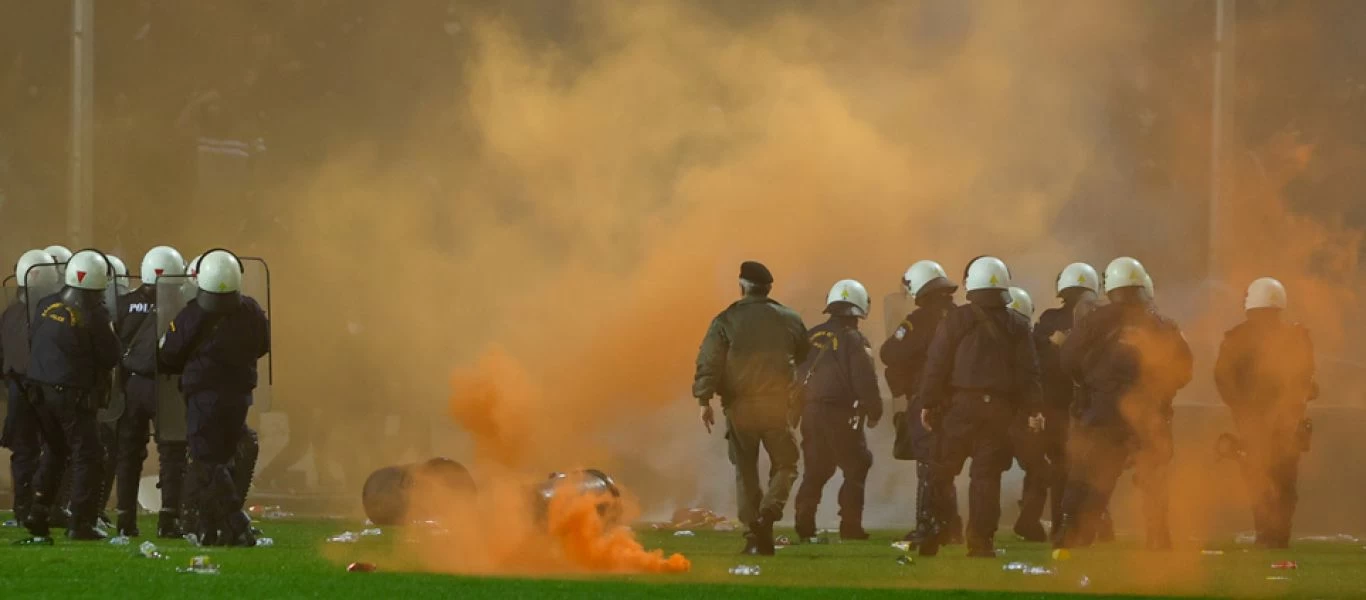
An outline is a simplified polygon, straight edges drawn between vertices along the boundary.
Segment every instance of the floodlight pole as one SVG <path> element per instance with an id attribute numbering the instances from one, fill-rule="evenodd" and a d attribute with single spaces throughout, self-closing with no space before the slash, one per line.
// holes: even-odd
<path id="1" fill-rule="evenodd" d="M 68 177 L 69 181 L 68 189 L 69 197 L 67 233 L 64 243 L 79 248 L 93 245 L 93 154 L 94 42 L 94 0 L 72 0 L 72 48 L 71 71 L 72 80 Z"/>
<path id="2" fill-rule="evenodd" d="M 1212 87 L 1212 126 L 1210 146 L 1210 176 L 1207 274 L 1206 279 L 1211 285 L 1222 278 L 1222 254 L 1228 233 L 1220 223 L 1225 203 L 1233 196 L 1234 182 L 1226 163 L 1230 160 L 1226 155 L 1229 149 L 1234 120 L 1233 109 L 1233 85 L 1236 62 L 1234 29 L 1236 0 L 1216 0 L 1215 6 L 1214 45 L 1214 65 Z"/>

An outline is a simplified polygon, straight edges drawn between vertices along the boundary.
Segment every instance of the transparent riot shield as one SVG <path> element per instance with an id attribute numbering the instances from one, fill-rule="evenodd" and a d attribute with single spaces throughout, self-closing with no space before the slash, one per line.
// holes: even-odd
<path id="1" fill-rule="evenodd" d="M 243 267 L 243 277 L 242 294 L 257 301 L 269 319 L 273 317 L 271 309 L 271 286 L 269 266 L 262 257 L 238 257 Z M 273 402 L 273 353 L 268 353 L 258 362 L 258 385 L 254 393 L 254 408 L 258 413 L 271 411 Z"/>
<path id="2" fill-rule="evenodd" d="M 45 267 L 54 267 L 59 268 L 64 267 L 64 263 L 50 263 L 31 266 L 25 276 L 25 280 L 29 283 L 25 288 L 25 297 L 29 312 L 29 323 L 31 324 L 37 317 L 42 304 L 42 300 L 60 291 L 63 284 L 59 277 L 55 280 L 44 280 L 36 274 L 37 269 Z"/>
<path id="3" fill-rule="evenodd" d="M 884 296 L 883 307 L 883 323 L 885 331 L 884 340 L 891 337 L 911 310 L 913 304 L 904 292 L 898 292 Z"/>
<path id="4" fill-rule="evenodd" d="M 160 441 L 175 442 L 185 441 L 187 428 L 186 419 L 186 405 L 179 388 L 179 376 L 161 373 L 158 369 L 156 376 L 157 413 L 156 418 L 156 432 Z M 155 333 L 158 341 L 166 335 L 176 316 L 184 309 L 191 297 L 186 292 L 186 284 L 190 282 L 190 277 L 182 275 L 162 275 L 157 279 L 156 286 L 157 301 L 155 310 L 156 328 Z"/>

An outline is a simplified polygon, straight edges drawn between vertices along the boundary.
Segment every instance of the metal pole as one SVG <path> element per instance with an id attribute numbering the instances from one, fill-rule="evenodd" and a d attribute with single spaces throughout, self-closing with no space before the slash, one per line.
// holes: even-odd
<path id="1" fill-rule="evenodd" d="M 93 0 L 72 0 L 72 76 L 69 163 L 69 201 L 67 243 L 79 248 L 93 245 L 93 106 L 94 36 Z"/>
<path id="2" fill-rule="evenodd" d="M 1231 195 L 1233 182 L 1228 176 L 1226 164 L 1230 159 L 1225 156 L 1233 123 L 1231 92 L 1236 61 L 1234 49 L 1235 0 L 1217 0 L 1215 5 L 1214 56 L 1214 68 L 1212 98 L 1212 131 L 1210 149 L 1209 235 L 1207 281 L 1212 284 L 1220 278 L 1225 232 L 1221 226 L 1221 216 L 1224 204 Z"/>

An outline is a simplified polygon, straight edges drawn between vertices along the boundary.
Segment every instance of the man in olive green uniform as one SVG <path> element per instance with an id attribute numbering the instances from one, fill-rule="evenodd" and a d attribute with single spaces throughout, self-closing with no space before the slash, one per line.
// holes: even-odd
<path id="1" fill-rule="evenodd" d="M 798 314 L 768 297 L 774 278 L 765 266 L 756 262 L 744 262 L 740 274 L 741 299 L 728 307 L 713 320 L 699 350 L 693 393 L 700 403 L 702 420 L 709 433 L 715 422 L 711 399 L 719 394 L 725 417 L 730 459 L 736 470 L 739 519 L 747 525 L 745 554 L 774 554 L 773 524 L 780 519 L 798 473 L 799 451 L 791 428 L 800 407 L 792 406 L 796 365 L 803 363 L 809 350 L 806 328 Z M 769 456 L 771 466 L 767 493 L 760 484 L 758 462 L 761 444 Z"/>

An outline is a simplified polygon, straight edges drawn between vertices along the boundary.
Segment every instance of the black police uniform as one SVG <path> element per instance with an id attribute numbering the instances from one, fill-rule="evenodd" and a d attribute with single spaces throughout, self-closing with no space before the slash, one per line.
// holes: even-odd
<path id="1" fill-rule="evenodd" d="M 1040 522 L 1045 507 L 1051 498 L 1051 513 L 1055 525 L 1061 516 L 1061 498 L 1066 479 L 1065 471 L 1066 437 L 1074 386 L 1070 376 L 1062 371 L 1060 360 L 1060 347 L 1072 329 L 1076 295 L 1067 293 L 1062 307 L 1049 309 L 1041 314 L 1032 334 L 1040 366 L 1042 389 L 1042 407 L 1047 426 L 1043 432 L 1031 432 L 1027 425 L 1028 414 L 1018 414 L 1012 432 L 1016 458 L 1025 472 L 1019 516 L 1014 528 L 1015 533 L 1030 541 L 1047 541 L 1047 535 Z"/>
<path id="2" fill-rule="evenodd" d="M 97 430 L 98 388 L 117 364 L 121 351 L 108 311 L 101 303 L 98 293 L 68 287 L 58 294 L 46 298 L 40 302 L 38 314 L 32 325 L 30 378 L 43 445 L 43 452 L 35 483 L 35 497 L 27 525 L 33 536 L 46 537 L 49 533 L 49 516 L 61 479 L 69 464 L 72 474 L 71 501 L 71 523 L 66 535 L 76 539 L 100 539 L 104 535 L 94 528 L 102 467 L 102 451 Z"/>
<path id="3" fill-rule="evenodd" d="M 1107 505 L 1119 477 L 1132 457 L 1135 467 L 1135 480 L 1143 499 L 1147 543 L 1150 549 L 1169 549 L 1167 470 L 1172 454 L 1171 420 L 1174 395 L 1191 380 L 1192 358 L 1189 346 L 1175 323 L 1159 315 L 1138 287 L 1127 287 L 1111 292 L 1112 303 L 1098 308 L 1078 324 L 1061 349 L 1061 368 L 1083 386 L 1078 418 L 1073 424 L 1067 488 L 1063 500 L 1063 516 L 1054 536 L 1055 547 L 1077 546 L 1080 533 L 1092 527 L 1085 522 L 1097 519 Z"/>
<path id="4" fill-rule="evenodd" d="M 243 501 L 235 483 L 230 466 L 246 429 L 246 417 L 257 382 L 257 361 L 270 351 L 269 327 L 265 313 L 254 299 L 242 295 L 240 302 L 221 312 L 211 313 L 202 308 L 199 299 L 190 301 L 175 319 L 162 341 L 158 358 L 163 372 L 181 374 L 181 390 L 187 399 L 187 434 L 190 459 L 189 476 L 199 510 L 197 532 L 202 543 L 250 544 L 249 520 L 239 510 Z"/>
<path id="5" fill-rule="evenodd" d="M 925 362 L 934 335 L 948 312 L 955 308 L 951 295 L 942 295 L 942 304 L 923 305 L 909 314 L 880 349 L 880 357 L 886 367 L 885 371 L 887 382 L 893 397 L 907 397 L 907 408 L 900 426 L 907 429 L 911 442 L 911 456 L 916 462 L 917 485 L 915 511 L 916 528 L 904 538 L 918 545 L 925 533 L 931 529 L 934 516 L 929 505 L 932 460 L 937 446 L 937 433 L 925 431 L 919 416 L 925 404 L 918 391 Z M 936 493 L 947 494 L 952 511 L 952 517 L 941 542 L 948 543 L 961 539 L 962 523 L 958 513 L 956 489 L 951 480 L 946 488 Z M 917 304 L 921 304 L 921 297 L 917 297 Z"/>
<path id="6" fill-rule="evenodd" d="M 994 536 L 1000 519 L 1000 480 L 1011 459 L 1010 425 L 1019 410 L 1035 411 L 1039 402 L 1039 369 L 1028 318 L 1006 307 L 1010 298 L 1005 290 L 977 290 L 968 292 L 969 304 L 952 310 L 941 325 L 930 348 L 920 392 L 941 436 L 931 472 L 933 490 L 943 489 L 962 469 L 966 461 L 971 458 L 967 539 L 970 557 L 994 557 Z M 937 492 L 931 502 L 938 526 L 943 527 L 948 519 L 947 497 Z M 937 554 L 937 537 L 928 537 L 920 546 L 921 555 Z"/>
<path id="7" fill-rule="evenodd" d="M 157 380 L 157 339 L 156 286 L 144 285 L 121 298 L 117 329 L 125 346 L 122 362 L 125 409 L 117 424 L 117 507 L 119 532 L 127 535 L 137 535 L 138 490 L 151 432 L 151 425 L 155 422 L 158 407 Z M 187 446 L 185 442 L 165 441 L 158 436 L 156 441 L 159 461 L 159 476 L 162 500 L 158 524 L 158 536 L 172 538 L 181 536 L 178 520 L 187 460 Z"/>
<path id="8" fill-rule="evenodd" d="M 1297 483 L 1299 455 L 1308 449 L 1310 426 L 1305 416 L 1306 404 L 1318 394 L 1314 378 L 1314 354 L 1309 332 L 1298 324 L 1282 321 L 1279 309 L 1255 309 L 1248 311 L 1247 320 L 1226 333 L 1215 368 L 1215 380 L 1222 400 L 1230 407 L 1241 438 L 1244 452 L 1241 465 L 1250 496 L 1258 545 L 1282 549 L 1289 546 L 1292 519 L 1297 502 Z"/>
<path id="9" fill-rule="evenodd" d="M 10 466 L 13 489 L 13 506 L 16 522 L 23 524 L 33 500 L 35 475 L 38 469 L 42 443 L 31 388 L 27 378 L 30 362 L 29 333 L 29 308 L 24 290 L 20 289 L 18 301 L 8 306 L 0 316 L 0 371 L 7 389 L 8 397 L 7 411 L 0 439 L 0 446 L 11 450 Z"/>
<path id="10" fill-rule="evenodd" d="M 801 424 L 802 445 L 805 473 L 796 495 L 795 506 L 796 529 L 800 538 L 816 536 L 815 516 L 823 488 L 837 468 L 843 473 L 844 481 L 839 492 L 841 538 L 849 539 L 868 539 L 862 525 L 866 479 L 873 458 L 867 447 L 863 426 L 865 420 L 881 420 L 883 409 L 870 343 L 858 329 L 858 317 L 833 315 L 828 321 L 807 331 L 812 348 L 798 374 L 805 383 L 805 402 Z"/>

